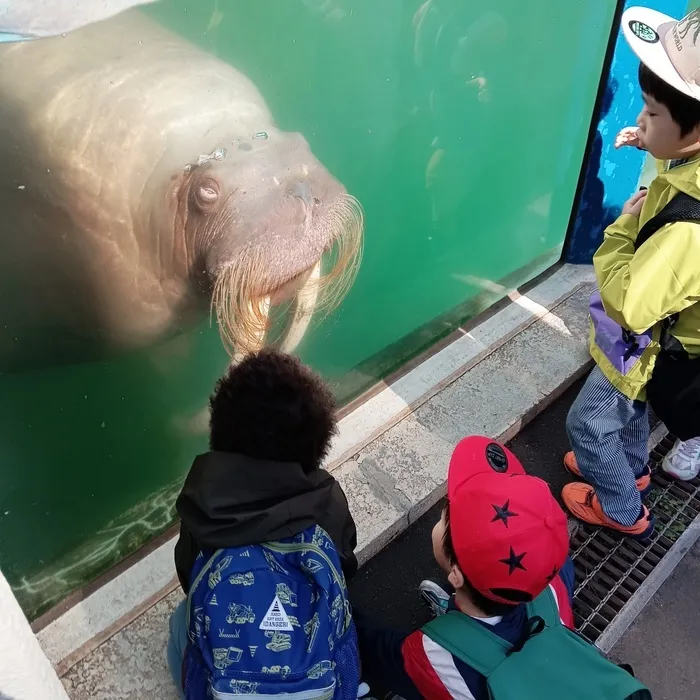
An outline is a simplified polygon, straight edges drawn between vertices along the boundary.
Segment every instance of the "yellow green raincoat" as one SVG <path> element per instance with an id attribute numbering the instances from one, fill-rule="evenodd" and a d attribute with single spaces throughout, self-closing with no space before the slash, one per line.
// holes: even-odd
<path id="1" fill-rule="evenodd" d="M 631 399 L 645 400 L 645 387 L 651 376 L 659 350 L 660 322 L 672 314 L 681 313 L 672 333 L 691 355 L 700 355 L 700 304 L 695 303 L 700 300 L 700 224 L 679 222 L 664 226 L 635 253 L 634 242 L 643 225 L 660 212 L 680 190 L 700 201 L 700 158 L 696 157 L 689 162 L 671 169 L 663 162 L 657 164 L 659 173 L 650 186 L 640 217 L 623 214 L 605 232 L 604 241 L 594 256 L 593 263 L 605 313 L 623 327 L 639 334 L 653 327 L 652 340 L 637 363 L 624 375 L 617 371 L 596 344 L 593 331 L 590 340 L 591 355 L 603 373 L 616 388 Z"/>

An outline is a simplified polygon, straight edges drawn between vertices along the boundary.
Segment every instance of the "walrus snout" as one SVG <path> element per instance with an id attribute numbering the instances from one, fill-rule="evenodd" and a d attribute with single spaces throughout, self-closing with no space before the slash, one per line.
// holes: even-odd
<path id="1" fill-rule="evenodd" d="M 265 336 L 270 308 L 297 299 L 290 332 L 296 338 L 308 324 L 316 306 L 331 309 L 343 296 L 353 279 L 361 256 L 363 221 L 361 206 L 332 175 L 306 150 L 297 154 L 296 163 L 290 160 L 258 169 L 254 178 L 232 193 L 222 182 L 218 214 L 206 217 L 208 250 L 206 256 L 210 278 L 215 280 L 212 301 L 224 342 L 230 350 L 238 352 L 255 349 Z"/>
<path id="2" fill-rule="evenodd" d="M 302 138 L 282 142 L 275 148 L 268 148 L 258 154 L 253 153 L 244 159 L 210 163 L 186 183 L 189 188 L 188 228 L 211 279 L 244 251 L 264 249 L 269 262 L 269 276 L 263 286 L 275 286 L 282 284 L 313 265 L 339 235 L 331 214 L 336 206 L 347 194 L 344 186 L 315 159 L 307 147 L 301 150 L 301 144 L 306 142 Z"/>
<path id="3" fill-rule="evenodd" d="M 312 197 L 311 187 L 308 181 L 300 180 L 293 186 L 293 194 L 304 202 L 307 207 L 312 207 L 315 202 L 320 203 L 320 199 L 317 197 Z"/>

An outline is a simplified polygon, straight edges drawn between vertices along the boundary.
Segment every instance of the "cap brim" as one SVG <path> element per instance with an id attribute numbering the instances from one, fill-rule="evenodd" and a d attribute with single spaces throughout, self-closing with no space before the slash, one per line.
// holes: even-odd
<path id="1" fill-rule="evenodd" d="M 454 451 L 450 461 L 448 476 L 448 498 L 452 498 L 452 496 L 463 484 L 476 475 L 484 473 L 513 475 L 526 473 L 520 462 L 510 450 L 493 440 L 485 437 L 473 436 L 464 439 L 458 444 Z"/>
<path id="2" fill-rule="evenodd" d="M 674 66 L 665 48 L 665 39 L 667 34 L 677 22 L 674 18 L 652 9 L 640 7 L 632 7 L 624 12 L 621 20 L 623 33 L 629 45 L 641 62 L 663 81 L 680 92 L 693 98 L 700 100 L 700 88 L 686 83 Z M 653 30 L 657 36 L 656 41 L 652 37 L 642 38 L 633 30 L 634 26 L 645 25 Z"/>

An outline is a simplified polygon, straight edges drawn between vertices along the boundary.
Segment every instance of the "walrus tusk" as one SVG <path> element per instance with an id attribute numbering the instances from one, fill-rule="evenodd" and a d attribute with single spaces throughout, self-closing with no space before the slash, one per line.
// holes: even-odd
<path id="1" fill-rule="evenodd" d="M 313 268 L 307 281 L 297 295 L 293 319 L 290 324 L 289 329 L 280 345 L 280 351 L 288 353 L 294 352 L 308 330 L 318 299 L 320 286 L 321 268 L 321 260 L 319 260 Z"/>
<path id="2" fill-rule="evenodd" d="M 312 270 L 307 281 L 297 295 L 293 318 L 290 324 L 289 329 L 280 345 L 280 351 L 288 353 L 293 352 L 300 343 L 308 329 L 319 297 L 321 270 L 321 261 L 319 260 Z M 207 406 L 186 422 L 186 430 L 193 434 L 205 434 L 209 427 L 209 407 Z M 268 318 L 271 304 L 269 296 L 259 302 L 261 315 Z M 261 329 L 257 336 L 258 341 L 254 350 L 260 350 L 265 345 L 265 329 Z M 229 367 L 237 364 L 245 357 L 245 353 L 235 353 L 231 359 Z M 180 428 L 185 427 L 180 423 Z"/>
<path id="3" fill-rule="evenodd" d="M 187 420 L 176 419 L 175 423 L 179 429 L 185 428 L 189 433 L 198 435 L 206 433 L 209 428 L 210 408 L 206 406 L 195 414 L 195 415 Z M 257 303 L 259 304 L 260 315 L 267 319 L 269 316 L 271 303 L 269 295 Z M 256 351 L 261 349 L 265 343 L 265 336 L 266 328 L 264 325 L 256 335 L 257 339 L 255 346 L 251 351 Z M 229 368 L 241 362 L 247 353 L 235 352 L 230 361 Z"/>
<path id="4" fill-rule="evenodd" d="M 280 351 L 287 353 L 293 352 L 301 342 L 309 327 L 319 296 L 321 272 L 321 260 L 319 259 L 312 269 L 307 280 L 296 296 L 293 316 L 287 331 L 279 345 Z M 259 315 L 267 319 L 271 309 L 271 298 L 267 295 L 259 304 Z M 252 351 L 257 351 L 265 345 L 266 327 L 262 327 L 257 334 L 257 341 Z M 243 355 L 235 352 L 230 364 L 235 365 L 242 359 Z"/>

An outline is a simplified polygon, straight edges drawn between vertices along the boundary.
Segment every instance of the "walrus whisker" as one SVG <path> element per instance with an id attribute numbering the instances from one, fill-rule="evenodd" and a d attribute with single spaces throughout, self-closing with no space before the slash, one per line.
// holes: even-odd
<path id="1" fill-rule="evenodd" d="M 260 298 L 256 286 L 265 273 L 267 268 L 260 248 L 256 246 L 242 253 L 218 275 L 212 294 L 211 310 L 216 316 L 222 341 L 230 356 L 242 352 L 249 352 L 259 349 L 267 327 L 269 314 L 269 304 L 266 297 Z"/>
<path id="2" fill-rule="evenodd" d="M 337 231 L 331 247 L 331 256 L 334 262 L 330 270 L 321 277 L 319 281 L 322 293 L 322 298 L 318 308 L 327 314 L 335 308 L 345 296 L 354 282 L 362 259 L 363 245 L 364 214 L 359 201 L 350 195 L 346 195 L 334 208 L 330 216 L 332 223 L 331 229 Z"/>
<path id="3" fill-rule="evenodd" d="M 258 245 L 241 252 L 234 261 L 220 272 L 215 283 L 211 303 L 212 317 L 215 313 L 223 344 L 231 357 L 260 349 L 264 339 L 271 342 L 279 339 L 265 338 L 269 323 L 269 305 L 267 296 L 261 298 L 260 280 L 264 279 L 268 270 L 264 247 Z M 335 203 L 321 224 L 332 232 L 329 255 L 332 261 L 330 269 L 323 274 L 315 275 L 307 282 L 299 293 L 309 295 L 315 299 L 314 312 L 322 311 L 321 317 L 327 316 L 342 300 L 353 283 L 361 261 L 362 253 L 364 216 L 360 203 L 353 196 L 347 195 Z"/>

